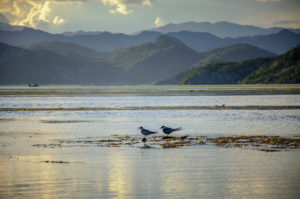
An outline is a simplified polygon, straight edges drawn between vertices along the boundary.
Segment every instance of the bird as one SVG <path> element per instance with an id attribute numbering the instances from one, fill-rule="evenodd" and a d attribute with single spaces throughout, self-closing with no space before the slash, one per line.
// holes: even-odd
<path id="1" fill-rule="evenodd" d="M 144 137 L 152 134 L 157 134 L 157 132 L 156 131 L 152 131 L 142 128 L 144 127 L 140 127 L 138 128 L 140 133 L 144 135 Z"/>
<path id="2" fill-rule="evenodd" d="M 167 134 L 167 136 L 172 133 L 176 131 L 179 131 L 183 129 L 181 127 L 177 128 L 174 129 L 169 127 L 163 126 L 161 126 L 160 129 L 162 129 L 163 133 L 166 134 Z"/>

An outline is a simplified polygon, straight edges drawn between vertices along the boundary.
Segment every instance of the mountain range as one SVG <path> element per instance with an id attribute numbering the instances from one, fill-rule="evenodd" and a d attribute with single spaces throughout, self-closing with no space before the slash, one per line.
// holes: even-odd
<path id="1" fill-rule="evenodd" d="M 192 65 L 196 62 L 198 57 L 198 53 L 192 49 L 188 47 L 180 41 L 174 38 L 170 37 L 166 35 L 162 35 L 157 38 L 154 42 L 144 44 L 127 49 L 109 58 L 109 62 L 117 66 L 127 69 L 128 73 L 127 72 L 126 78 L 129 83 L 136 84 L 148 84 L 162 79 L 170 75 L 174 75 L 182 70 L 186 69 Z"/>
<path id="2" fill-rule="evenodd" d="M 30 28 L 12 27 L 8 26 L 7 30 L 0 30 L 0 84 L 26 84 L 32 82 L 37 82 L 41 84 L 99 84 L 103 85 L 138 84 L 151 84 L 155 83 L 162 84 L 197 84 L 228 83 L 285 82 L 285 83 L 298 81 L 292 76 L 298 72 L 294 69 L 295 63 L 287 61 L 290 56 L 276 56 L 286 52 L 300 43 L 300 35 L 288 30 L 279 29 L 270 34 L 231 38 L 230 37 L 222 38 L 207 32 L 193 32 L 185 30 L 178 32 L 169 32 L 165 34 L 153 31 L 144 31 L 134 35 L 128 35 L 120 33 L 98 32 L 82 32 L 58 34 L 53 34 Z M 285 80 L 279 80 L 268 75 L 273 73 L 276 68 L 277 75 L 283 75 Z M 219 25 L 233 27 L 238 27 L 237 24 L 217 23 L 213 26 Z M 272 67 L 281 62 L 273 71 L 270 67 L 262 67 L 272 62 Z M 245 30 L 250 27 L 242 26 Z M 267 78 L 264 82 L 261 77 Z M 294 56 L 293 60 L 297 60 Z"/>
<path id="3" fill-rule="evenodd" d="M 275 56 L 273 53 L 245 44 L 238 44 L 231 46 L 206 52 L 200 53 L 190 48 L 178 39 L 165 35 L 158 37 L 155 41 L 136 46 L 111 54 L 102 54 L 77 44 L 54 41 L 43 42 L 34 44 L 20 48 L 1 43 L 0 48 L 0 84 L 22 84 L 30 82 L 38 82 L 42 84 L 53 84 L 57 83 L 66 84 L 73 84 L 77 83 L 84 84 L 150 84 L 169 77 L 188 69 L 196 64 L 199 65 L 224 61 L 238 61 L 253 58 Z"/>
<path id="4" fill-rule="evenodd" d="M 177 24 L 172 24 L 172 23 L 156 28 L 150 29 L 150 31 L 154 31 L 163 33 L 178 32 L 184 31 L 197 32 L 206 32 L 214 35 L 218 37 L 224 38 L 229 37 L 233 38 L 238 37 L 244 37 L 260 35 L 264 35 L 277 33 L 284 29 L 284 28 L 279 27 L 267 28 L 263 28 L 250 25 L 243 25 L 222 21 L 220 22 L 213 23 L 207 22 L 188 22 Z M 291 31 L 295 33 L 300 34 L 300 29 L 288 29 Z"/>
<path id="5" fill-rule="evenodd" d="M 100 32 L 101 33 L 95 32 L 91 33 L 87 32 L 81 32 L 81 33 L 67 36 L 64 34 L 52 34 L 42 31 L 29 28 L 25 28 L 20 31 L 10 31 L 0 30 L 0 42 L 15 46 L 22 46 L 45 41 L 61 41 L 78 44 L 100 52 L 108 52 L 130 47 L 154 41 L 159 36 L 164 34 L 160 32 L 148 31 L 139 32 L 141 33 L 134 35 L 128 35 L 120 33 Z M 278 29 L 279 32 L 263 35 L 229 38 L 221 38 L 207 32 L 193 32 L 189 31 L 171 32 L 167 33 L 167 35 L 178 39 L 191 48 L 199 52 L 202 52 L 239 43 L 246 43 L 266 50 L 277 54 L 281 54 L 294 47 L 300 43 L 300 34 L 297 34 L 289 30 Z"/>
<path id="6" fill-rule="evenodd" d="M 113 66 L 106 62 L 97 61 L 97 63 L 92 62 L 90 59 L 74 56 L 72 58 L 49 51 L 33 51 L 21 48 L 10 46 L 0 42 L 0 84 L 29 84 L 27 83 L 37 82 L 41 84 L 112 84 L 118 81 L 121 70 L 118 68 Z"/>
<path id="7" fill-rule="evenodd" d="M 263 28 L 251 25 L 244 25 L 223 21 L 218 22 L 214 23 L 206 22 L 196 22 L 190 21 L 187 22 L 176 24 L 171 23 L 166 25 L 155 28 L 150 29 L 147 31 L 153 32 L 151 31 L 157 32 L 164 33 L 188 31 L 193 32 L 206 32 L 222 38 L 229 37 L 245 37 L 250 36 L 263 35 L 277 33 L 286 28 L 278 27 L 267 28 Z M 61 34 L 67 36 L 86 35 L 97 35 L 103 33 L 100 31 L 77 31 L 75 32 L 65 32 Z M 16 26 L 1 22 L 0 23 L 0 30 L 11 31 L 20 31 L 27 27 L 24 26 Z M 300 29 L 289 28 L 288 30 L 295 33 L 300 34 Z M 139 31 L 142 32 L 144 31 Z"/>
<path id="8" fill-rule="evenodd" d="M 0 22 L 0 30 L 11 31 L 20 31 L 24 29 L 26 27 L 22 26 L 16 26 L 12 25 L 2 22 Z"/>
<path id="9" fill-rule="evenodd" d="M 86 34 L 88 35 L 82 35 L 66 36 L 62 34 L 51 34 L 40 30 L 36 30 L 31 28 L 25 28 L 21 31 L 6 31 L 0 30 L 0 42 L 15 46 L 22 46 L 40 42 L 45 41 L 61 41 L 75 43 L 89 48 L 98 51 L 111 51 L 122 48 L 127 48 L 136 45 L 142 44 L 148 42 L 153 41 L 162 33 L 154 32 L 143 32 L 137 35 L 128 35 L 120 33 L 116 33 L 104 32 L 94 35 Z"/>
<path id="10" fill-rule="evenodd" d="M 178 39 L 185 43 L 188 46 L 199 52 L 202 52 L 230 45 L 236 44 L 243 43 L 258 47 L 277 54 L 281 54 L 294 47 L 300 43 L 300 35 L 292 32 L 288 30 L 281 30 L 280 32 L 272 34 L 264 35 L 259 35 L 251 37 L 226 38 L 222 39 L 215 36 L 209 33 L 193 32 L 184 31 L 182 32 L 174 32 L 167 34 Z"/>
<path id="11" fill-rule="evenodd" d="M 45 42 L 34 43 L 27 46 L 23 46 L 24 48 L 29 50 L 38 52 L 43 51 L 49 51 L 54 52 L 61 55 L 66 56 L 80 57 L 91 58 L 103 55 L 103 53 L 102 53 L 80 45 L 75 43 L 66 42 L 58 41 L 43 41 Z"/>

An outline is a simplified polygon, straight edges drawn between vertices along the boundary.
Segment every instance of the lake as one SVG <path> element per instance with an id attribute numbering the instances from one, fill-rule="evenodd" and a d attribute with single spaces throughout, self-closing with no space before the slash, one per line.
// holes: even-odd
<path id="1" fill-rule="evenodd" d="M 135 137 L 141 143 L 142 136 L 137 129 L 139 125 L 162 134 L 159 126 L 182 127 L 183 131 L 175 132 L 172 136 L 206 136 L 210 138 L 239 135 L 263 135 L 293 137 L 300 137 L 300 96 L 300 95 L 288 93 L 262 93 L 232 94 L 232 87 L 229 93 L 223 92 L 213 95 L 215 87 L 204 87 L 212 92 L 201 94 L 189 91 L 198 87 L 183 87 L 186 92 L 178 92 L 182 87 L 176 87 L 176 93 L 171 93 L 172 87 L 165 95 L 158 92 L 149 94 L 141 92 L 130 94 L 135 88 L 127 87 L 128 93 L 93 93 L 83 94 L 83 88 L 70 90 L 49 95 L 43 88 L 38 88 L 42 93 L 29 94 L 25 88 L 4 87 L 14 95 L 1 95 L 0 100 L 0 108 L 10 108 L 0 111 L 0 198 L 298 198 L 300 193 L 300 149 L 284 149 L 278 152 L 267 152 L 243 148 L 226 148 L 207 143 L 202 145 L 173 148 L 163 148 L 159 147 L 147 148 L 131 146 L 107 147 L 87 144 L 83 146 L 69 145 L 70 140 L 92 140 L 108 139 L 115 135 Z M 226 108 L 216 109 L 200 109 L 196 107 L 223 107 L 240 107 L 236 109 Z M 26 90 L 22 95 L 15 95 L 16 89 Z M 276 108 L 260 109 L 259 106 L 271 106 Z M 51 143 L 59 141 L 59 146 L 51 147 Z M 30 111 L 21 111 L 25 108 L 33 109 Z M 81 108 L 73 111 L 66 108 Z M 69 93 L 74 91 L 78 91 L 73 96 Z M 249 106 L 259 107 L 249 110 Z M 118 86 L 118 92 L 123 90 Z M 289 105 L 293 108 L 283 108 Z M 93 110 L 88 108 L 102 108 Z M 48 146 L 37 147 L 44 144 Z M 57 87 L 51 87 L 54 91 Z"/>

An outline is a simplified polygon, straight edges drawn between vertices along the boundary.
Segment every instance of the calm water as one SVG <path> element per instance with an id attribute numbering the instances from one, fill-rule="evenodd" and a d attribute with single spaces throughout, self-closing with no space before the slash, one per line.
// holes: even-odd
<path id="1" fill-rule="evenodd" d="M 136 127 L 141 126 L 157 131 L 161 125 L 176 127 L 182 126 L 184 130 L 173 135 L 205 135 L 209 137 L 237 135 L 266 135 L 299 136 L 300 132 L 300 109 L 292 110 L 172 110 L 80 111 L 66 111 L 0 112 L 0 198 L 298 198 L 300 193 L 300 150 L 290 150 L 273 153 L 242 149 L 227 149 L 210 145 L 206 145 L 173 149 L 146 149 L 125 147 L 115 148 L 107 148 L 94 146 L 88 147 L 69 147 L 53 148 L 33 147 L 34 144 L 47 144 L 56 139 L 73 139 L 90 138 L 97 139 L 108 137 L 114 134 L 140 137 Z M 237 105 L 241 106 L 254 105 L 300 105 L 300 95 L 262 95 L 240 96 L 95 96 L 51 97 L 47 96 L 31 97 L 0 97 L 0 108 L 102 107 L 147 106 L 184 106 Z M 65 161 L 71 163 L 63 164 L 48 164 L 42 161 Z"/>

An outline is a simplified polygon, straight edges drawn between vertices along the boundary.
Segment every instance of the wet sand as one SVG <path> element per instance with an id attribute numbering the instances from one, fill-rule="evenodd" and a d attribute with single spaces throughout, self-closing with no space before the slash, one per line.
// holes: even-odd
<path id="1" fill-rule="evenodd" d="M 300 94 L 300 85 L 216 85 L 182 86 L 153 86 L 149 85 L 143 86 L 75 86 L 54 86 L 43 85 L 34 88 L 25 86 L 0 86 L 0 96 L 3 95 L 247 95 L 286 94 Z"/>

